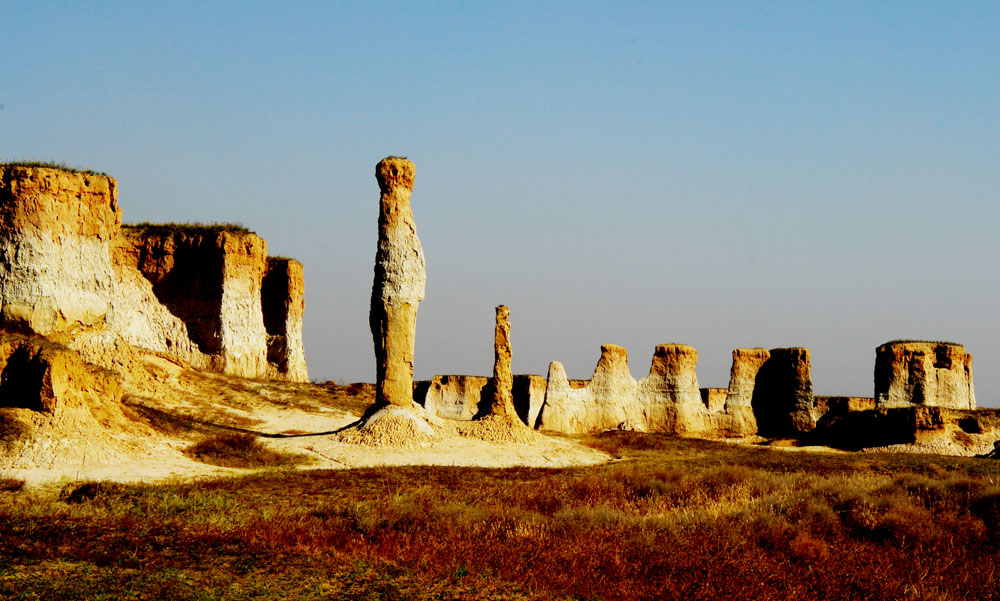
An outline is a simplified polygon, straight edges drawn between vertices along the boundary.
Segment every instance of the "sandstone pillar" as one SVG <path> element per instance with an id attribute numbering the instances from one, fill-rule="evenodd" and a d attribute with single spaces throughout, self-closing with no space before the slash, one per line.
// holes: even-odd
<path id="1" fill-rule="evenodd" d="M 757 374 L 752 399 L 752 408 L 757 421 L 759 435 L 771 437 L 793 437 L 816 428 L 812 412 L 814 400 L 811 376 L 810 349 L 799 347 L 773 349 L 769 350 L 769 357 L 761 366 Z"/>
<path id="2" fill-rule="evenodd" d="M 494 415 L 512 418 L 516 416 L 512 397 L 513 379 L 511 368 L 511 356 L 509 308 L 503 305 L 496 307 L 495 347 L 495 358 L 493 376 L 493 397 L 490 413 Z"/>
<path id="3" fill-rule="evenodd" d="M 413 163 L 401 157 L 388 157 L 377 163 L 375 175 L 381 191 L 378 230 L 379 235 L 376 256 L 370 314 L 370 320 L 376 359 L 376 406 L 391 405 L 405 407 L 413 407 L 413 360 L 417 306 L 424 297 L 426 276 L 424 258 L 410 205 L 415 169 Z"/>

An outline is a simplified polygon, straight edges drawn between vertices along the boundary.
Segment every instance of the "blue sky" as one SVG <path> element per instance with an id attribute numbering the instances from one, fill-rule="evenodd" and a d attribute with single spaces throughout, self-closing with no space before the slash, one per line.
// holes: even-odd
<path id="1" fill-rule="evenodd" d="M 956 340 L 973 352 L 979 404 L 1000 406 L 998 287 L 1000 194 L 1000 3 L 732 3 L 82 3 L 12 2 L 0 24 L 0 159 L 35 158 L 102 170 L 118 178 L 125 221 L 238 221 L 267 238 L 271 253 L 297 257 L 306 265 L 306 355 L 314 379 L 374 380 L 373 354 L 367 320 L 379 200 L 373 165 L 389 153 L 409 156 L 418 166 L 413 206 L 427 261 L 427 298 L 420 306 L 415 374 L 491 373 L 493 306 L 510 305 L 515 372 L 545 373 L 550 360 L 563 361 L 571 377 L 589 377 L 604 342 L 628 347 L 634 376 L 645 375 L 656 343 L 683 342 L 699 348 L 701 385 L 726 386 L 733 347 L 807 346 L 812 349 L 814 386 L 819 394 L 871 395 L 875 346 L 894 337 Z"/>

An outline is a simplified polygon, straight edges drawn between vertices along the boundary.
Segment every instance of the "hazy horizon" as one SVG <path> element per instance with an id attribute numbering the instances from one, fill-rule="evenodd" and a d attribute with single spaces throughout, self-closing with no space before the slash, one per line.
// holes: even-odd
<path id="1" fill-rule="evenodd" d="M 781 3 L 767 7 L 724 2 L 693 5 L 566 3 L 483 6 L 446 3 L 291 6 L 265 4 L 143 6 L 126 3 L 71 8 L 52 2 L 14 3 L 5 10 L 0 77 L 0 160 L 39 159 L 100 170 L 118 179 L 120 204 L 127 222 L 238 221 L 268 240 L 270 253 L 295 257 L 306 265 L 306 357 L 313 380 L 374 381 L 374 357 L 367 319 L 377 232 L 378 192 L 373 166 L 385 155 L 407 155 L 417 166 L 412 206 L 427 262 L 427 294 L 419 309 L 414 376 L 492 373 L 494 306 L 511 307 L 513 372 L 545 374 L 550 361 L 561 361 L 571 378 L 589 378 L 605 342 L 627 347 L 633 376 L 646 375 L 655 345 L 677 341 L 698 348 L 700 386 L 726 387 L 734 347 L 810 347 L 816 394 L 870 396 L 876 346 L 896 338 L 954 340 L 972 353 L 978 404 L 1000 406 L 1000 348 L 996 345 L 1000 204 L 1000 4 Z"/>

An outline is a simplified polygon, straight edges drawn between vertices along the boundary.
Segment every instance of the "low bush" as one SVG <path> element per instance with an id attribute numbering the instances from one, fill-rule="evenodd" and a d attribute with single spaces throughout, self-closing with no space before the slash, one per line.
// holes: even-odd
<path id="1" fill-rule="evenodd" d="M 201 462 L 224 467 L 251 468 L 285 466 L 303 462 L 305 457 L 272 451 L 260 443 L 257 436 L 247 433 L 228 433 L 209 437 L 187 448 L 184 452 L 190 457 Z"/>

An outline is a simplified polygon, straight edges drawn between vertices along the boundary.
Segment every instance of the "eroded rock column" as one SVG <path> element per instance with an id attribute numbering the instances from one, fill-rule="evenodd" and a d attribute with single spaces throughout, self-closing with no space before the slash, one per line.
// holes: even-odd
<path id="1" fill-rule="evenodd" d="M 496 307 L 495 347 L 495 358 L 493 376 L 493 396 L 490 414 L 513 419 L 517 416 L 514 409 L 512 392 L 513 384 L 513 378 L 511 370 L 511 353 L 510 334 L 509 308 L 503 305 Z"/>
<path id="2" fill-rule="evenodd" d="M 769 357 L 761 366 L 756 376 L 752 404 L 760 435 L 771 437 L 795 437 L 816 427 L 812 412 L 814 400 L 811 376 L 810 349 L 799 347 L 773 349 L 769 351 Z"/>
<path id="3" fill-rule="evenodd" d="M 377 380 L 375 405 L 413 406 L 413 361 L 417 307 L 424 297 L 426 279 L 424 257 L 410 205 L 415 169 L 413 162 L 401 157 L 387 157 L 378 163 L 375 174 L 381 191 L 378 227 L 379 236 L 376 256 L 370 314 L 370 323 L 375 348 Z"/>

